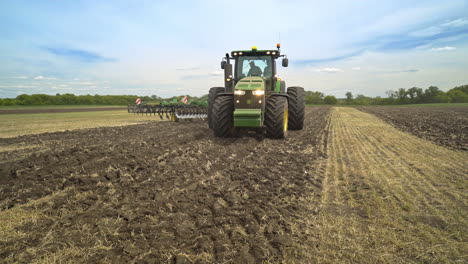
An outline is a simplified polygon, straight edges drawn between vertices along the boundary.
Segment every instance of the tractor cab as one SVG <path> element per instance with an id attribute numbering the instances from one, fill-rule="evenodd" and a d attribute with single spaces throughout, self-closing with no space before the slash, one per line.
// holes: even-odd
<path id="1" fill-rule="evenodd" d="M 238 82 L 247 77 L 260 77 L 263 81 L 265 85 L 265 92 L 274 92 L 278 83 L 278 87 L 277 92 L 279 92 L 281 79 L 277 76 L 276 61 L 279 57 L 283 57 L 282 64 L 283 68 L 288 66 L 288 60 L 286 55 L 281 55 L 280 50 L 280 44 L 277 45 L 277 50 L 258 50 L 255 46 L 250 50 L 242 50 L 232 51 L 231 54 L 226 54 L 226 56 L 221 63 L 221 68 L 225 70 L 226 80 L 226 87 L 230 86 L 233 88 L 237 87 Z M 234 60 L 234 65 L 233 69 L 226 69 L 226 66 L 230 64 L 230 59 Z M 250 79 L 260 79 L 258 78 L 247 78 Z"/>

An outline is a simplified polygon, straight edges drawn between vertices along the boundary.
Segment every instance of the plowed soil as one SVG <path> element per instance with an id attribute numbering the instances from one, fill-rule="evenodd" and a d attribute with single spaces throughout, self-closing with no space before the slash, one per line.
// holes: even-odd
<path id="1" fill-rule="evenodd" d="M 1 140 L 0 147 L 6 149 L 27 143 L 37 148 L 3 152 L 0 175 L 0 198 L 1 218 L 10 220 L 17 215 L 20 220 L 4 228 L 3 236 L 0 240 L 0 258 L 24 263 L 40 259 L 46 261 L 55 260 L 90 263 L 100 261 L 114 263 L 144 262 L 159 263 L 258 263 L 263 261 L 278 262 L 285 259 L 299 259 L 305 233 L 301 224 L 319 207 L 321 182 L 319 161 L 326 158 L 327 122 L 329 107 L 308 108 L 305 130 L 291 133 L 287 140 L 272 140 L 252 135 L 231 139 L 215 139 L 205 122 L 184 123 L 160 122 L 130 126 L 79 130 L 66 132 L 50 133 Z"/>
<path id="2" fill-rule="evenodd" d="M 437 144 L 454 149 L 468 151 L 468 107 L 403 107 L 359 107 L 359 110 L 373 114 L 385 121 L 404 131 L 425 139 L 429 140 Z"/>

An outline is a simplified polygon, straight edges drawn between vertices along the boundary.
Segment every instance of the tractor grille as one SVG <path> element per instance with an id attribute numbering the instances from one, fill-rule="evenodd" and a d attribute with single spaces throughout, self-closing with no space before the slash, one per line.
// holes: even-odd
<path id="1" fill-rule="evenodd" d="M 265 97 L 263 96 L 259 96 L 253 95 L 251 90 L 247 90 L 246 92 L 245 90 L 245 95 L 235 95 L 234 98 L 234 104 L 236 109 L 263 109 L 263 108 L 265 101 Z"/>

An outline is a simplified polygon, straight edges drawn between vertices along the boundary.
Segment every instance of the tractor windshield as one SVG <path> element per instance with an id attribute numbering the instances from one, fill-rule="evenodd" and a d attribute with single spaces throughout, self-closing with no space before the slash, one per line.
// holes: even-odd
<path id="1" fill-rule="evenodd" d="M 237 65 L 236 74 L 239 79 L 243 78 L 247 76 L 272 77 L 272 60 L 271 56 L 240 56 L 238 58 Z"/>

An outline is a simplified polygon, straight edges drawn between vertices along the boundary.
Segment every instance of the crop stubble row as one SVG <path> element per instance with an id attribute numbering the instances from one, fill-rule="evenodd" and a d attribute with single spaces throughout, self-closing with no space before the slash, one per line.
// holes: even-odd
<path id="1" fill-rule="evenodd" d="M 465 165 L 468 157 L 466 153 L 447 149 L 398 130 L 374 116 L 351 108 L 333 108 L 331 114 L 330 130 L 328 154 L 329 158 L 322 196 L 323 216 L 315 222 L 316 230 L 322 240 L 331 240 L 335 250 L 322 244 L 317 250 L 322 258 L 320 262 L 332 259 L 352 259 L 357 262 L 386 263 L 429 262 L 437 261 L 441 262 L 464 261 L 467 238 L 466 208 L 467 210 L 466 179 L 468 171 Z"/>

